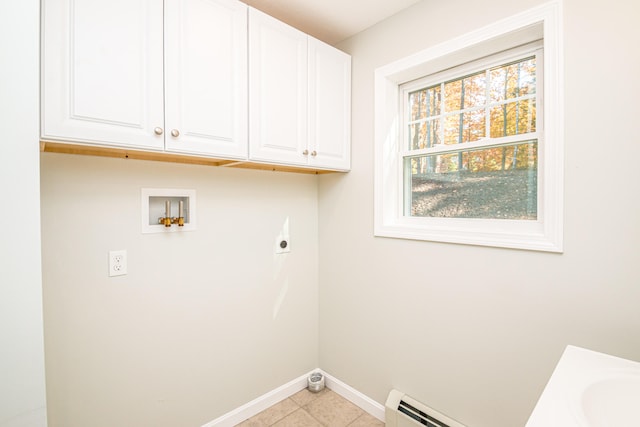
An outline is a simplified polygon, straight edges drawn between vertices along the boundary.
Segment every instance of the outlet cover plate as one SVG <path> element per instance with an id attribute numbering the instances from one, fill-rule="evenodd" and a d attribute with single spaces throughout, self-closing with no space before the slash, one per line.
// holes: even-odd
<path id="1" fill-rule="evenodd" d="M 127 250 L 115 250 L 113 251 L 109 251 L 109 277 L 125 275 L 127 274 Z"/>

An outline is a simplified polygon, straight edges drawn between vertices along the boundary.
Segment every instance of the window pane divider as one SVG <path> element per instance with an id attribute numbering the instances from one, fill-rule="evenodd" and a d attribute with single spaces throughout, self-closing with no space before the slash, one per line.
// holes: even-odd
<path id="1" fill-rule="evenodd" d="M 441 145 L 429 148 L 414 150 L 405 150 L 401 152 L 401 157 L 405 158 L 412 157 L 417 157 L 427 155 L 447 153 L 452 153 L 506 145 L 512 145 L 518 143 L 524 143 L 529 141 L 538 140 L 540 136 L 538 132 L 532 132 L 530 133 L 522 134 L 496 138 L 483 138 L 477 141 L 462 143 L 463 144 Z"/>
<path id="2" fill-rule="evenodd" d="M 489 110 L 494 107 L 526 100 L 537 99 L 537 93 L 533 93 L 495 102 L 488 103 L 459 110 L 447 111 L 443 113 L 413 120 L 408 120 L 406 124 L 411 125 L 422 124 L 427 122 L 445 118 L 479 110 L 486 110 L 487 122 L 489 118 Z M 489 128 L 489 124 L 487 124 L 487 128 Z"/>

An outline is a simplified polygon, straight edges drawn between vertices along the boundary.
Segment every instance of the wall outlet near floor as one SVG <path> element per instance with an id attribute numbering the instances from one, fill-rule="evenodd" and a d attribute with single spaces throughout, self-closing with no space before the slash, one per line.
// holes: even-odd
<path id="1" fill-rule="evenodd" d="M 115 250 L 113 251 L 109 251 L 109 277 L 115 276 L 126 275 L 127 273 L 127 250 Z"/>

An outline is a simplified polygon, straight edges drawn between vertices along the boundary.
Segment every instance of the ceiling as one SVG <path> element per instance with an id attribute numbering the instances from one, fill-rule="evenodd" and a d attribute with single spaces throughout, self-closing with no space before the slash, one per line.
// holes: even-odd
<path id="1" fill-rule="evenodd" d="M 420 1 L 421 0 L 241 0 L 245 3 L 274 17 L 298 29 L 330 44 L 334 44 L 347 38 Z"/>

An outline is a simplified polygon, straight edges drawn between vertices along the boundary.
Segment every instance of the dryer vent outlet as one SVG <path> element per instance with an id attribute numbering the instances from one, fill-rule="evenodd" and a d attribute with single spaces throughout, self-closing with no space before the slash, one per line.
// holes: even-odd
<path id="1" fill-rule="evenodd" d="M 308 390 L 315 393 L 319 392 L 325 388 L 325 378 L 323 374 L 319 372 L 313 372 L 308 378 Z"/>

